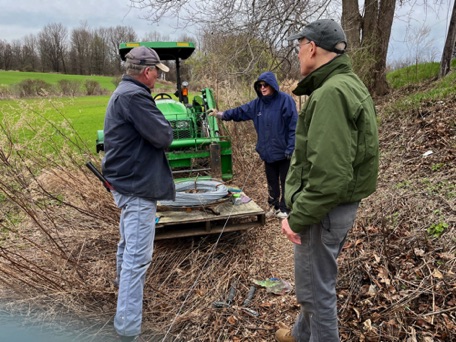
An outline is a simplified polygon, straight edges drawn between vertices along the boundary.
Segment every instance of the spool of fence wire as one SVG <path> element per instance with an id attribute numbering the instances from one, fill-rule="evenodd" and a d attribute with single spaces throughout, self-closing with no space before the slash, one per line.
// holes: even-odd
<path id="1" fill-rule="evenodd" d="M 199 206 L 211 204 L 219 200 L 228 195 L 228 189 L 222 182 L 210 180 L 200 180 L 198 181 L 185 181 L 176 183 L 176 197 L 175 201 L 160 201 L 159 204 L 163 206 L 176 207 L 182 207 Z"/>

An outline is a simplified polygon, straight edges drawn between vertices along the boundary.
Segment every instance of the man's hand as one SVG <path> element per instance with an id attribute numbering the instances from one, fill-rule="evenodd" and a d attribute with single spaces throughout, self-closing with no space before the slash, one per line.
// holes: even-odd
<path id="1" fill-rule="evenodd" d="M 296 233 L 292 231 L 290 227 L 287 219 L 286 218 L 281 221 L 281 230 L 284 235 L 293 243 L 301 245 L 301 237 Z"/>
<path id="2" fill-rule="evenodd" d="M 209 109 L 207 112 L 209 116 L 215 117 L 221 119 L 223 115 L 223 112 L 220 112 L 216 109 Z"/>

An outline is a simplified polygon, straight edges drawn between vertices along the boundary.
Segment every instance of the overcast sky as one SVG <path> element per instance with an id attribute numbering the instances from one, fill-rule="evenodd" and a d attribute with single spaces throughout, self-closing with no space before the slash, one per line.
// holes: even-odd
<path id="1" fill-rule="evenodd" d="M 141 10 L 129 7 L 130 0 L 0 0 L 0 38 L 11 42 L 15 39 L 20 39 L 29 34 L 36 34 L 42 30 L 45 26 L 51 23 L 60 23 L 67 28 L 69 32 L 74 28 L 80 27 L 82 22 L 87 22 L 89 28 L 94 29 L 102 27 L 131 26 L 140 38 L 146 34 L 152 32 L 159 32 L 163 35 L 170 35 L 170 40 L 182 33 L 177 31 L 173 28 L 174 23 L 168 23 L 152 24 L 142 18 L 140 20 Z"/>
<path id="2" fill-rule="evenodd" d="M 167 35 L 172 39 L 176 39 L 182 34 L 181 30 L 174 30 L 174 23 L 168 21 L 158 24 L 152 24 L 140 18 L 141 12 L 137 9 L 130 9 L 128 0 L 0 0 L 0 39 L 10 42 L 16 39 L 21 39 L 30 34 L 35 35 L 49 23 L 60 23 L 70 30 L 79 26 L 85 21 L 91 29 L 102 27 L 131 26 L 140 38 L 151 32 L 158 32 L 163 35 Z M 425 11 L 424 6 L 406 7 L 396 10 L 397 16 L 394 21 L 388 56 L 389 62 L 413 58 L 418 54 L 429 60 L 428 55 L 436 61 L 440 61 L 454 0 L 441 0 L 445 3 L 439 6 L 434 5 L 435 9 Z M 431 32 L 420 39 L 420 44 L 413 43 L 419 35 L 415 33 L 427 27 Z"/>
<path id="3" fill-rule="evenodd" d="M 404 60 L 417 55 L 422 55 L 425 60 L 429 60 L 427 55 L 434 55 L 433 60 L 440 62 L 453 7 L 454 0 L 441 0 L 427 1 L 432 4 L 432 8 L 427 8 L 418 4 L 427 0 L 416 0 L 417 5 L 411 7 L 407 4 L 400 8 L 396 8 L 396 13 L 393 25 L 388 53 L 389 61 L 398 60 Z M 420 36 L 417 32 L 424 31 L 429 30 L 428 34 L 419 38 Z M 434 2 L 440 2 L 440 4 L 434 4 Z"/>

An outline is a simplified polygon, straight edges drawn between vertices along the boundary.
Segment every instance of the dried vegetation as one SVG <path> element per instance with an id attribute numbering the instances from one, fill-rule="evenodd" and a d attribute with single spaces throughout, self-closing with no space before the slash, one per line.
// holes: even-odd
<path id="1" fill-rule="evenodd" d="M 422 104 L 419 110 L 385 115 L 387 100 L 379 106 L 381 149 L 381 169 L 378 191 L 363 202 L 354 228 L 339 261 L 340 273 L 338 285 L 340 329 L 342 341 L 456 341 L 455 198 L 455 117 L 456 99 L 454 95 L 443 101 Z M 28 323 L 51 325 L 55 331 L 64 327 L 72 332 L 75 341 L 113 341 L 112 321 L 116 303 L 116 290 L 113 285 L 119 211 L 113 204 L 112 198 L 85 167 L 84 151 L 65 150 L 51 157 L 18 144 L 10 126 L 2 124 L 0 151 L 0 209 L 0 272 L 1 292 L 4 312 L 19 315 Z M 168 340 L 195 341 L 272 341 L 276 327 L 291 325 L 299 309 L 293 292 L 278 297 L 259 287 L 248 308 L 242 306 L 253 279 L 281 278 L 293 283 L 292 245 L 280 233 L 279 222 L 272 218 L 264 227 L 239 233 L 156 242 L 153 265 L 149 269 L 144 298 L 144 338 L 148 341 Z M 246 193 L 265 209 L 267 192 L 262 164 L 254 150 L 256 135 L 251 123 L 228 124 L 224 127 L 232 137 L 235 174 L 234 183 L 243 187 Z M 233 304 L 226 308 L 213 308 L 213 302 L 225 300 L 233 283 L 237 287 Z M 434 152 L 424 157 L 426 151 Z"/>

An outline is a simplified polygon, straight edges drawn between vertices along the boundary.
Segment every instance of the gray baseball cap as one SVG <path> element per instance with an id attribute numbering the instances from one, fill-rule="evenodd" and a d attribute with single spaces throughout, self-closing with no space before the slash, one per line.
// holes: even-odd
<path id="1" fill-rule="evenodd" d="M 301 32 L 295 34 L 288 37 L 287 40 L 292 40 L 304 38 L 314 42 L 318 46 L 328 51 L 339 53 L 343 53 L 347 45 L 347 41 L 346 36 L 341 26 L 336 22 L 332 19 L 321 19 L 313 22 L 305 26 Z M 342 50 L 336 48 L 336 45 L 341 42 L 345 43 L 345 48 Z"/>
<path id="2" fill-rule="evenodd" d="M 148 66 L 154 66 L 158 68 L 164 72 L 168 72 L 169 68 L 165 65 L 161 63 L 160 59 L 156 51 L 148 47 L 143 46 L 139 46 L 134 48 L 127 53 L 125 57 L 127 62 L 132 64 Z"/>

